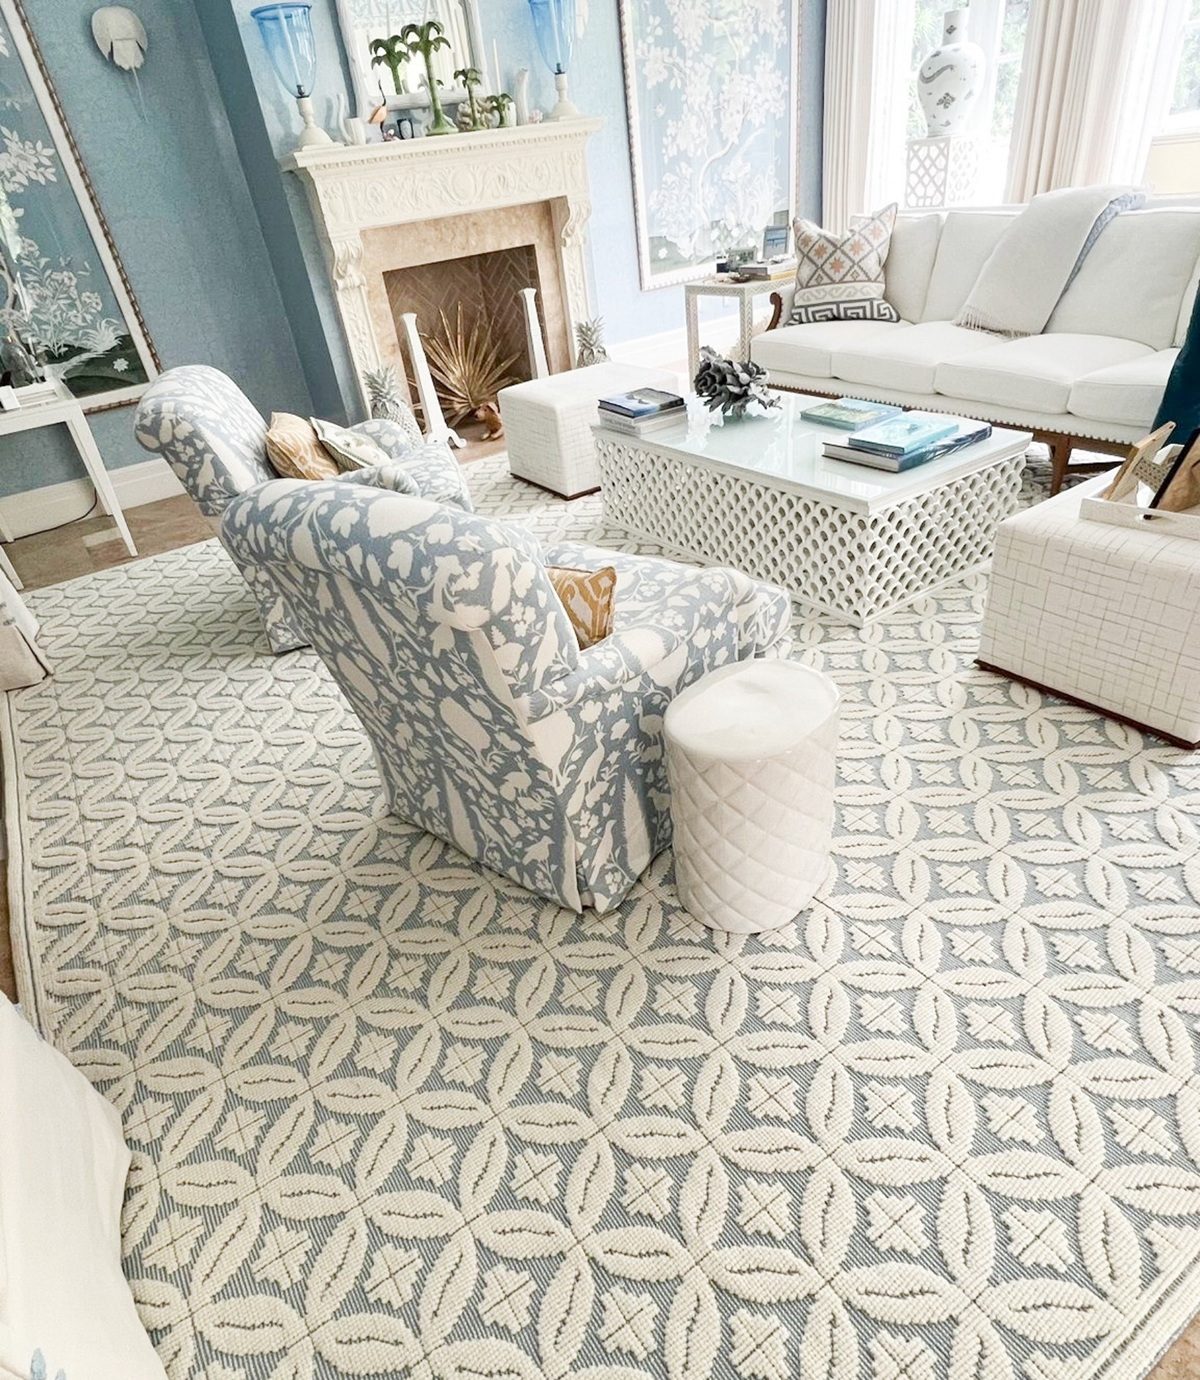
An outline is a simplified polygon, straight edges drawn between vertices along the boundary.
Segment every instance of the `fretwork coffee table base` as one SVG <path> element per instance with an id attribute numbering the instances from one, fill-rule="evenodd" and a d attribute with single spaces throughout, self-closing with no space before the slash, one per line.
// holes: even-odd
<path id="1" fill-rule="evenodd" d="M 706 563 L 728 565 L 786 588 L 797 601 L 862 626 L 933 591 L 990 559 L 997 525 L 1016 508 L 1024 459 L 1017 454 L 869 514 L 723 470 L 597 435 L 605 514 L 618 526 L 674 552 Z"/>

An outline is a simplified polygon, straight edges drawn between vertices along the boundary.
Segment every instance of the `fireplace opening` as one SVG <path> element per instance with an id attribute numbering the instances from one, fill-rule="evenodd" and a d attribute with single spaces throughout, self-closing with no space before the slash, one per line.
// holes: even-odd
<path id="1" fill-rule="evenodd" d="M 533 363 L 529 353 L 521 291 L 530 287 L 538 291 L 538 307 L 543 340 L 546 334 L 535 244 L 523 244 L 384 271 L 383 277 L 389 306 L 398 328 L 403 313 L 415 313 L 442 407 L 450 426 L 488 421 L 477 413 L 481 406 L 494 402 L 497 389 L 533 377 Z M 410 390 L 415 394 L 415 381 L 409 377 Z"/>

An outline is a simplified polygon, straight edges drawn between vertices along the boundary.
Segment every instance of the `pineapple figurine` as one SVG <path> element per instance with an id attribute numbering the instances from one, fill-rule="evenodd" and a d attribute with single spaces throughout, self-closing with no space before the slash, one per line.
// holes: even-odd
<path id="1" fill-rule="evenodd" d="M 598 317 L 593 319 L 579 322 L 576 326 L 576 334 L 578 349 L 576 368 L 582 368 L 608 361 L 608 356 L 603 340 L 603 319 Z"/>
<path id="2" fill-rule="evenodd" d="M 377 370 L 367 371 L 364 376 L 372 418 L 390 420 L 401 426 L 413 444 L 421 444 L 422 434 L 411 407 L 401 395 L 398 380 L 393 367 L 385 365 Z"/>

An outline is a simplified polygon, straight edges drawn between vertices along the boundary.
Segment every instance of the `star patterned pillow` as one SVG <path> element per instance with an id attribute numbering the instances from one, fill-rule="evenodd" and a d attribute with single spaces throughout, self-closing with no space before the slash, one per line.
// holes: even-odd
<path id="1" fill-rule="evenodd" d="M 808 220 L 797 220 L 794 225 L 797 260 L 796 288 L 790 319 L 792 325 L 837 320 L 869 320 L 895 322 L 900 319 L 894 308 L 884 300 L 884 270 L 898 208 L 895 202 L 873 214 L 853 217 L 849 231 L 829 231 Z"/>

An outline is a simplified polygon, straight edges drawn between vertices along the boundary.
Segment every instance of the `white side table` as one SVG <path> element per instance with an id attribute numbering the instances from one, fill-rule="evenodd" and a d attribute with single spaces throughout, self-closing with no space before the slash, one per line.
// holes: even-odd
<path id="1" fill-rule="evenodd" d="M 89 477 L 94 485 L 102 508 L 111 517 L 130 556 L 138 554 L 111 481 L 89 427 L 81 401 L 73 397 L 62 382 L 56 382 L 57 395 L 26 402 L 18 409 L 0 412 L 0 437 L 61 423 L 67 427 Z M 0 541 L 8 542 L 14 540 L 14 534 L 0 515 Z"/>
<path id="2" fill-rule="evenodd" d="M 677 696 L 667 708 L 664 724 L 673 829 L 675 880 L 680 900 L 689 913 L 709 927 L 737 933 L 752 933 L 784 926 L 806 907 L 830 871 L 839 698 L 837 686 L 822 673 L 791 661 L 757 660 L 729 665 L 713 671 Z"/>
<path id="3" fill-rule="evenodd" d="M 699 298 L 706 296 L 731 299 L 738 303 L 739 331 L 737 358 L 743 360 L 749 359 L 753 333 L 755 304 L 758 299 L 783 289 L 791 278 L 758 280 L 741 283 L 735 282 L 724 274 L 685 284 L 685 301 L 689 371 L 689 381 L 694 378 L 699 364 L 700 343 L 699 336 Z"/>

